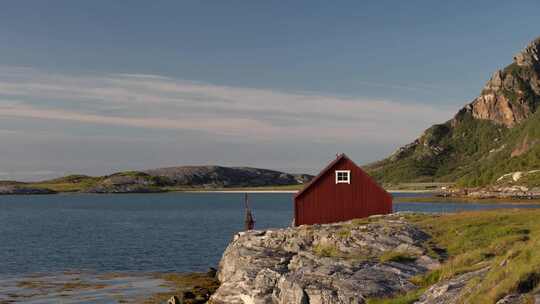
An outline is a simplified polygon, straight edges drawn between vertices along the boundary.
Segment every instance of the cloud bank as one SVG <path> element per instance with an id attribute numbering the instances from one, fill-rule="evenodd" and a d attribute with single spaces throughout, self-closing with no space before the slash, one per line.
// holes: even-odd
<path id="1" fill-rule="evenodd" d="M 84 76 L 73 76 L 47 73 L 33 69 L 0 67 L 0 116 L 69 121 L 76 123 L 118 125 L 130 127 L 198 131 L 218 135 L 237 137 L 251 140 L 290 139 L 317 141 L 342 141 L 346 140 L 365 141 L 399 141 L 403 138 L 412 138 L 423 128 L 434 122 L 449 118 L 450 112 L 446 109 L 441 109 L 422 104 L 408 104 L 382 100 L 367 100 L 359 98 L 347 98 L 306 93 L 292 93 L 269 90 L 222 86 L 184 81 L 155 75 L 133 74 L 119 74 Z"/>
<path id="2" fill-rule="evenodd" d="M 43 133 L 52 124 L 62 124 L 68 134 L 71 127 L 83 128 L 87 137 L 95 136 L 92 131 L 106 126 L 113 133 L 116 128 L 122 128 L 124 137 L 140 137 L 144 130 L 155 132 L 165 131 L 169 134 L 200 134 L 182 139 L 185 145 L 191 145 L 191 153 L 197 154 L 197 147 L 212 150 L 212 140 L 216 140 L 213 149 L 219 150 L 222 142 L 236 142 L 255 145 L 265 144 L 266 149 L 283 151 L 286 144 L 294 143 L 297 151 L 307 154 L 317 154 L 312 145 L 355 146 L 358 152 L 363 147 L 370 152 L 369 156 L 363 155 L 362 161 L 384 157 L 388 151 L 374 152 L 373 146 L 396 147 L 413 139 L 424 129 L 436 122 L 444 121 L 451 117 L 453 110 L 428 105 L 385 100 L 333 96 L 307 92 L 286 92 L 275 90 L 225 86 L 174 79 L 158 75 L 132 74 L 99 74 L 73 75 L 43 71 L 31 68 L 0 67 L 0 120 L 5 121 L 0 127 L 0 137 L 16 136 L 18 145 L 35 142 L 35 137 L 28 130 L 29 126 Z M 261 151 L 260 161 L 252 160 L 263 165 L 268 155 Z M 184 155 L 177 162 L 189 162 L 190 155 Z M 221 154 L 212 157 L 227 160 L 229 156 Z M 58 171 L 54 168 L 39 168 L 39 171 Z M 0 157 L 0 165 L 11 161 Z M 21 132 L 21 121 L 24 121 L 25 130 Z M 70 145 L 67 138 L 63 144 Z"/>

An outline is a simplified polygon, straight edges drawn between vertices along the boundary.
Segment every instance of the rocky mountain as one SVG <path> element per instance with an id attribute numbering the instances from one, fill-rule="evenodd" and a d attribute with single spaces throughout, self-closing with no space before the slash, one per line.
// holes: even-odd
<path id="1" fill-rule="evenodd" d="M 479 186 L 493 183 L 502 175 L 517 171 L 529 171 L 540 167 L 540 114 L 537 110 L 540 103 L 540 37 L 531 43 L 514 57 L 513 63 L 494 73 L 477 98 L 459 110 L 453 118 L 444 123 L 435 125 L 429 128 L 417 139 L 411 143 L 400 148 L 387 158 L 369 165 L 365 168 L 382 183 L 393 184 L 402 182 L 455 181 L 464 186 Z"/>

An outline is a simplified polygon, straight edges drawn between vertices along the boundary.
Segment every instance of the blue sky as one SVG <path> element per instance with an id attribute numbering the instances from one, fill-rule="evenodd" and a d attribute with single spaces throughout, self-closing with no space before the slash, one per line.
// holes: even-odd
<path id="1" fill-rule="evenodd" d="M 36 179 L 70 173 L 103 174 L 118 170 L 189 164 L 247 165 L 313 173 L 337 152 L 346 152 L 360 164 L 379 159 L 411 140 L 431 124 L 449 119 L 457 109 L 473 99 L 493 72 L 511 62 L 512 56 L 540 34 L 539 1 L 501 2 L 479 1 L 190 1 L 14 1 L 2 3 L 0 13 L 0 178 Z"/>

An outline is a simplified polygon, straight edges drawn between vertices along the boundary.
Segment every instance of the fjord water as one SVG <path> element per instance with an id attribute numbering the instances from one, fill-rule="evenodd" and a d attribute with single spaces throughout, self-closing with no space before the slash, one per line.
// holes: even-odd
<path id="1" fill-rule="evenodd" d="M 114 272 L 174 272 L 203 271 L 212 266 L 216 266 L 225 248 L 235 233 L 243 229 L 243 193 L 164 193 L 160 194 L 147 194 L 99 195 L 79 194 L 36 196 L 0 196 L 0 275 L 21 275 L 35 273 L 54 273 L 66 271 Z M 289 226 L 292 218 L 292 193 L 257 193 L 250 195 L 250 202 L 254 212 L 257 229 Z M 439 203 L 413 203 L 394 204 L 395 211 L 448 212 L 494 208 L 535 208 L 535 205 Z M 394 196 L 418 196 L 419 194 L 394 193 Z"/>

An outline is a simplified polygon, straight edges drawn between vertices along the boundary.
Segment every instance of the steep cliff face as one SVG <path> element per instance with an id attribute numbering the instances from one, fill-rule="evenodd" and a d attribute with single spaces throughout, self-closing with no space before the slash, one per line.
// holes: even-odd
<path id="1" fill-rule="evenodd" d="M 530 116 L 536 109 L 540 100 L 540 63 L 539 59 L 540 37 L 532 42 L 521 52 L 514 57 L 514 62 L 502 70 L 497 71 L 486 84 L 479 97 L 465 107 L 466 111 L 471 113 L 474 118 L 488 120 L 505 126 L 510 128 L 521 122 Z"/>
<path id="2" fill-rule="evenodd" d="M 539 80 L 540 63 L 538 57 L 538 50 L 540 46 L 540 38 L 530 44 L 526 49 L 514 57 L 514 63 L 504 69 L 495 73 L 485 86 L 480 96 L 465 108 L 472 113 L 473 117 L 492 121 L 510 128 L 521 122 L 528 117 L 536 110 L 538 104 L 540 92 L 540 78 Z"/>
<path id="3" fill-rule="evenodd" d="M 540 57 L 540 37 L 529 44 L 525 49 L 525 50 L 518 54 L 514 57 L 514 61 L 520 66 L 533 66 L 537 68 L 539 67 Z"/>
<path id="4" fill-rule="evenodd" d="M 486 84 L 478 97 L 458 111 L 452 119 L 442 124 L 435 125 L 428 129 L 412 143 L 400 148 L 388 158 L 368 166 L 368 171 L 382 182 L 391 183 L 410 181 L 453 181 L 463 179 L 475 179 L 474 184 L 490 183 L 497 176 L 479 177 L 479 167 L 471 164 L 471 162 L 489 163 L 501 155 L 516 158 L 528 154 L 540 137 L 529 130 L 540 121 L 536 114 L 540 100 L 540 37 L 530 43 L 526 48 L 515 56 L 513 63 L 495 73 Z M 534 162 L 525 165 L 526 169 L 538 165 Z M 493 172 L 494 176 L 499 172 Z"/>

